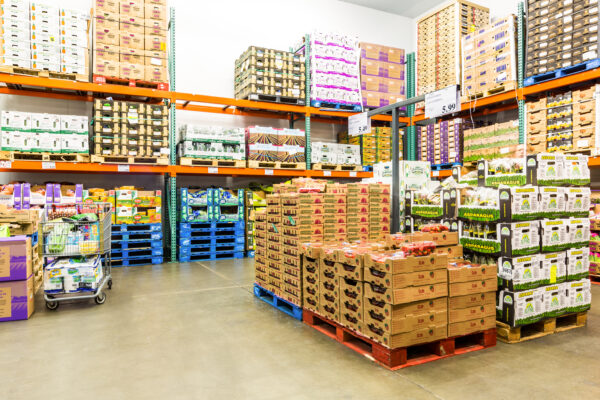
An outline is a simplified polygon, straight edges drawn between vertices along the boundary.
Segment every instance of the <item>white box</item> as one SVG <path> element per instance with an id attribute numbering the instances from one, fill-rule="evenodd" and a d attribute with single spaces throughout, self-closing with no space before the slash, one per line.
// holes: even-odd
<path id="1" fill-rule="evenodd" d="M 28 112 L 10 111 L 1 111 L 0 117 L 2 130 L 14 131 L 13 130 L 27 131 L 31 130 L 32 122 L 32 114 Z"/>
<path id="2" fill-rule="evenodd" d="M 63 133 L 89 133 L 88 121 L 88 117 L 86 116 L 64 115 L 60 115 L 60 131 Z"/>
<path id="3" fill-rule="evenodd" d="M 18 27 L 2 26 L 0 33 L 5 41 L 11 40 L 13 41 L 17 40 L 22 41 L 30 41 L 31 39 L 30 31 L 28 25 L 21 25 Z"/>
<path id="4" fill-rule="evenodd" d="M 31 31 L 30 39 L 37 42 L 49 44 L 60 44 L 58 32 L 55 34 L 44 32 Z"/>
<path id="5" fill-rule="evenodd" d="M 0 26 L 3 31 L 14 29 L 24 30 L 30 23 L 30 21 L 28 16 L 18 14 L 14 14 L 9 16 L 4 15 L 0 20 Z"/>
<path id="6" fill-rule="evenodd" d="M 12 131 L 2 131 L 2 135 L 1 142 L 3 151 L 18 151 L 22 149 L 24 145 L 25 136 L 24 133 L 26 132 Z"/>
<path id="7" fill-rule="evenodd" d="M 591 303 L 591 285 L 589 279 L 584 279 L 577 281 L 572 282 L 568 282 L 565 284 L 567 287 L 567 297 L 568 295 L 567 304 L 567 312 L 577 312 L 584 311 L 590 307 Z"/>
<path id="8" fill-rule="evenodd" d="M 61 139 L 60 135 L 52 133 L 46 132 L 39 132 L 37 139 L 37 144 L 39 151 L 44 152 L 55 152 L 61 148 Z"/>
<path id="9" fill-rule="evenodd" d="M 72 19 L 81 19 L 85 20 L 90 19 L 90 13 L 78 10 L 77 10 L 61 8 L 59 10 L 59 15 L 61 18 Z"/>
<path id="10" fill-rule="evenodd" d="M 60 55 L 61 64 L 74 65 L 81 65 L 85 66 L 86 62 L 86 57 L 88 54 L 88 49 L 83 47 L 61 46 L 59 51 Z"/>
<path id="11" fill-rule="evenodd" d="M 52 114 L 32 113 L 31 122 L 31 130 L 38 132 L 54 132 L 59 133 L 60 129 L 61 115 Z"/>
<path id="12" fill-rule="evenodd" d="M 61 134 L 61 149 L 63 153 L 89 153 L 89 139 L 87 135 L 69 134 Z"/>
<path id="13" fill-rule="evenodd" d="M 554 285 L 545 286 L 538 289 L 542 292 L 542 299 L 545 317 L 555 317 L 566 312 L 568 305 L 567 289 L 568 285 L 566 284 L 552 284 Z"/>
<path id="14" fill-rule="evenodd" d="M 26 48 L 20 47 L 11 47 L 7 48 L 3 46 L 2 49 L 3 55 L 1 56 L 5 58 L 16 59 L 26 59 L 31 58 L 31 50 Z"/>
<path id="15" fill-rule="evenodd" d="M 60 72 L 60 63 L 55 63 L 40 61 L 32 60 L 31 64 L 31 68 L 56 72 Z"/>
<path id="16" fill-rule="evenodd" d="M 46 34 L 55 36 L 59 36 L 60 31 L 60 27 L 58 20 L 55 22 L 40 22 L 36 23 L 32 22 L 30 24 L 30 29 L 32 34 Z"/>
<path id="17" fill-rule="evenodd" d="M 29 8 L 30 4 L 28 1 L 16 0 L 3 0 L 2 4 L 0 5 L 1 9 L 5 12 L 17 12 L 22 13 L 26 12 L 29 15 Z"/>
<path id="18" fill-rule="evenodd" d="M 75 65 L 61 64 L 60 67 L 60 72 L 65 73 L 79 74 L 86 75 L 88 74 L 88 70 L 87 66 L 83 65 Z"/>
<path id="19" fill-rule="evenodd" d="M 55 51 L 39 51 L 33 50 L 31 53 L 31 58 L 33 63 L 38 65 L 42 64 L 46 65 L 47 64 L 60 64 L 61 55 L 60 54 L 57 46 L 50 46 L 55 48 Z"/>
<path id="20" fill-rule="evenodd" d="M 61 30 L 59 37 L 59 44 L 64 46 L 77 47 L 88 48 L 88 38 L 87 34 L 77 31 L 70 30 L 66 31 Z"/>
<path id="21" fill-rule="evenodd" d="M 6 54 L 6 51 L 17 49 L 24 49 L 31 50 L 31 43 L 29 39 L 25 40 L 15 40 L 11 38 L 5 38 L 2 40 L 2 44 L 0 48 L 0 54 Z"/>
<path id="22" fill-rule="evenodd" d="M 50 5 L 46 3 L 36 2 L 30 2 L 30 9 L 31 15 L 37 14 L 38 15 L 54 15 L 59 16 L 59 10 L 57 7 Z"/>
<path id="23" fill-rule="evenodd" d="M 85 19 L 72 18 L 68 18 L 60 17 L 59 22 L 59 26 L 61 30 L 68 31 L 73 30 L 83 32 L 81 33 L 87 32 L 88 26 L 88 21 Z"/>

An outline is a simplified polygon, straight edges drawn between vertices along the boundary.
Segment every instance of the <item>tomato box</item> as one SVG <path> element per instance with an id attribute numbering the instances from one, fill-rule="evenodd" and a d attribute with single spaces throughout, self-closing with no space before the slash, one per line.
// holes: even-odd
<path id="1" fill-rule="evenodd" d="M 376 256 L 366 253 L 363 259 L 365 268 L 373 268 L 383 272 L 395 274 L 442 269 L 446 269 L 448 265 L 448 257 L 445 255 L 438 255 L 434 254 L 424 257 L 402 257 L 393 252 L 379 254 Z"/>
<path id="2" fill-rule="evenodd" d="M 484 279 L 474 281 L 458 282 L 448 284 L 448 291 L 450 297 L 474 294 L 485 292 L 493 292 L 497 290 L 498 285 L 497 278 L 496 277 L 492 278 Z"/>
<path id="3" fill-rule="evenodd" d="M 452 265 L 451 263 L 448 267 L 448 279 L 449 283 L 473 281 L 476 280 L 483 280 L 496 278 L 498 271 L 497 265 L 482 265 L 468 264 L 469 263 L 461 265 Z"/>
<path id="4" fill-rule="evenodd" d="M 365 296 L 371 298 L 391 304 L 400 304 L 423 300 L 432 299 L 440 297 L 444 297 L 448 295 L 448 286 L 446 282 L 424 286 L 409 287 L 396 289 L 387 288 L 369 283 L 365 283 Z"/>
<path id="5" fill-rule="evenodd" d="M 414 286 L 419 286 L 432 285 L 440 283 L 447 283 L 448 279 L 447 272 L 443 269 L 414 272 L 402 274 L 392 274 L 383 272 L 373 268 L 365 268 L 364 273 L 364 281 L 386 288 L 394 288 L 392 289 Z"/>
<path id="6" fill-rule="evenodd" d="M 448 315 L 445 309 L 440 311 L 430 311 L 419 314 L 413 314 L 398 318 L 382 318 L 375 313 L 366 313 L 364 317 L 364 322 L 368 324 L 372 323 L 378 325 L 388 334 L 397 334 L 430 327 L 431 326 L 441 326 L 447 323 Z"/>

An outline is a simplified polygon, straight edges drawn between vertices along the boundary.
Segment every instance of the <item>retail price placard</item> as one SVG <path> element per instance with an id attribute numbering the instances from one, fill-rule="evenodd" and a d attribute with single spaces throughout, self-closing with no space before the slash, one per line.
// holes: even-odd
<path id="1" fill-rule="evenodd" d="M 460 103 L 458 87 L 454 85 L 425 95 L 425 118 L 434 118 L 460 111 Z"/>
<path id="2" fill-rule="evenodd" d="M 348 118 L 348 134 L 351 136 L 356 136 L 371 132 L 371 120 L 368 116 L 367 112 L 357 114 L 353 115 Z"/>

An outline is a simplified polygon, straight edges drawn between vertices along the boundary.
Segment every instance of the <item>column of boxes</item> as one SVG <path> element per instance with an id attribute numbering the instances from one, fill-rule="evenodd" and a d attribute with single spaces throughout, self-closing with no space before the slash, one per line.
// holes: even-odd
<path id="1" fill-rule="evenodd" d="M 268 271 L 268 278 L 269 288 L 276 296 L 283 297 L 283 269 L 282 238 L 282 215 L 281 198 L 279 194 L 267 195 L 266 228 L 266 260 Z"/>
<path id="2" fill-rule="evenodd" d="M 254 226 L 255 258 L 254 256 L 255 272 L 255 282 L 265 289 L 272 291 L 269 282 L 269 269 L 267 261 L 267 251 L 266 208 L 256 209 L 254 216 L 255 219 Z"/>
<path id="3" fill-rule="evenodd" d="M 349 241 L 364 240 L 369 240 L 369 185 L 360 183 L 347 184 L 347 219 L 347 238 Z"/>
<path id="4" fill-rule="evenodd" d="M 0 322 L 29 319 L 34 311 L 35 307 L 35 288 L 34 281 L 36 278 L 32 258 L 32 247 L 31 238 L 23 235 L 9 238 L 0 238 L 0 252 L 3 256 L 0 261 L 0 268 L 3 272 L 0 278 L 0 296 L 3 301 L 2 313 L 0 315 Z M 21 211 L 18 213 L 22 214 L 25 212 Z"/>
<path id="5" fill-rule="evenodd" d="M 367 43 L 360 43 L 361 59 L 360 57 L 361 77 L 361 85 L 362 103 L 363 107 L 376 108 L 399 102 L 406 98 L 405 75 L 405 51 L 402 49 Z"/>
<path id="6" fill-rule="evenodd" d="M 303 307 L 307 309 L 318 313 L 320 312 L 319 305 L 319 301 L 320 293 L 319 289 L 320 281 L 319 277 L 320 275 L 320 259 L 319 255 L 311 253 L 312 247 L 303 248 L 302 263 L 302 297 Z"/>
<path id="7" fill-rule="evenodd" d="M 423 161 L 427 161 L 433 164 L 460 163 L 463 158 L 463 131 L 465 127 L 465 122 L 461 119 L 453 119 L 453 120 L 430 124 L 424 127 L 420 126 L 416 126 L 417 144 L 417 159 Z"/>
<path id="8" fill-rule="evenodd" d="M 104 77 L 164 83 L 168 81 L 167 74 L 167 9 L 165 0 L 95 0 L 94 34 L 94 63 L 93 74 Z"/>
<path id="9" fill-rule="evenodd" d="M 281 240 L 282 248 L 282 276 L 283 282 L 282 297 L 292 303 L 301 306 L 302 304 L 302 268 L 301 264 L 302 244 L 301 236 L 302 230 L 306 225 L 306 219 L 312 215 L 311 209 L 304 206 L 307 204 L 297 193 L 280 193 L 281 202 L 282 222 Z"/>
<path id="10" fill-rule="evenodd" d="M 336 262 L 334 265 L 336 275 L 339 281 L 339 323 L 358 332 L 364 332 L 365 315 L 367 306 L 364 302 L 364 275 L 362 257 L 357 251 L 348 251 L 344 248 L 335 252 L 336 256 Z"/>
<path id="11" fill-rule="evenodd" d="M 347 165 L 361 165 L 360 145 L 351 144 L 317 142 L 311 142 L 311 160 L 312 164 L 324 164 Z"/>
<path id="12" fill-rule="evenodd" d="M 162 220 L 162 191 L 158 190 L 146 190 L 130 187 L 121 187 L 115 189 L 115 202 L 116 214 L 114 220 L 114 224 L 136 224 L 134 223 L 147 224 L 160 223 Z"/>
<path id="13" fill-rule="evenodd" d="M 280 96 L 295 100 L 294 104 L 305 105 L 305 61 L 303 55 L 271 49 L 250 46 L 235 62 L 234 90 L 236 99 L 279 101 Z"/>
<path id="14" fill-rule="evenodd" d="M 2 9 L 3 15 L 0 21 L 2 34 L 2 53 L 0 57 L 1 64 L 4 65 L 25 68 L 31 68 L 32 64 L 31 34 L 30 25 L 30 6 L 29 1 L 10 1 L 2 3 Z"/>
<path id="15" fill-rule="evenodd" d="M 463 162 L 475 162 L 481 159 L 491 160 L 497 158 L 517 158 L 523 156 L 523 146 L 519 144 L 519 124 L 518 120 L 501 123 L 497 123 L 490 125 L 464 130 L 464 142 Z"/>
<path id="16" fill-rule="evenodd" d="M 294 163 L 302 163 L 306 162 L 305 150 L 306 142 L 305 131 L 298 129 L 280 129 L 269 127 L 251 126 L 246 129 L 247 155 L 249 161 L 273 162 Z"/>
<path id="17" fill-rule="evenodd" d="M 149 105 L 141 103 L 96 99 L 94 103 L 94 132 L 93 136 L 94 148 L 94 154 L 104 156 L 122 156 L 166 158 L 169 153 L 168 129 L 169 119 L 167 106 L 161 105 Z"/>
<path id="18" fill-rule="evenodd" d="M 390 234 L 390 225 L 391 205 L 390 186 L 386 184 L 369 184 L 369 239 L 373 241 L 383 241 L 386 236 Z"/>
<path id="19" fill-rule="evenodd" d="M 482 26 L 489 24 L 489 9 L 472 3 L 456 0 L 442 6 L 437 10 L 418 20 L 417 25 L 417 88 L 418 94 L 423 94 L 461 83 L 461 67 L 460 38 L 465 36 Z"/>
<path id="20" fill-rule="evenodd" d="M 328 243 L 334 242 L 337 243 L 343 242 L 346 240 L 347 230 L 347 219 L 346 200 L 347 196 L 342 185 L 338 185 L 335 192 L 331 192 L 328 186 L 328 191 L 323 196 L 324 213 L 323 218 L 323 242 Z"/>

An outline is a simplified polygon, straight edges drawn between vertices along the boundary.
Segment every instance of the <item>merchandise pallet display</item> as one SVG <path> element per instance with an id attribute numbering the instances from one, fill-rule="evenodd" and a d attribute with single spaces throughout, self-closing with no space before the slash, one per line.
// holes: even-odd
<path id="1" fill-rule="evenodd" d="M 376 108 L 388 105 L 393 104 L 406 98 L 405 63 L 405 51 L 402 49 L 361 42 L 359 45 L 361 54 L 360 58 L 361 84 L 362 106 L 366 108 Z"/>
<path id="2" fill-rule="evenodd" d="M 417 160 L 426 161 L 430 162 L 432 166 L 438 166 L 443 168 L 462 163 L 463 159 L 463 131 L 467 125 L 467 121 L 458 118 L 452 120 L 416 127 L 416 148 Z"/>
<path id="3" fill-rule="evenodd" d="M 590 245 L 589 274 L 590 280 L 592 284 L 596 284 L 600 283 L 600 221 L 594 217 L 593 219 L 590 219 L 590 228 L 591 232 L 590 237 Z M 595 204 L 592 204 L 592 209 L 595 209 Z M 593 215 L 596 215 L 595 211 Z"/>
<path id="4" fill-rule="evenodd" d="M 338 134 L 338 141 L 342 144 L 347 144 L 359 146 L 360 152 L 360 156 L 363 166 L 373 166 L 373 164 L 378 163 L 391 161 L 392 156 L 391 149 L 392 145 L 391 143 L 392 137 L 391 132 L 391 128 L 387 127 L 372 127 L 371 132 L 356 136 L 349 136 L 347 132 L 342 132 Z M 403 142 L 401 139 L 399 149 L 399 159 L 403 160 Z M 325 153 L 321 149 L 321 154 Z"/>

